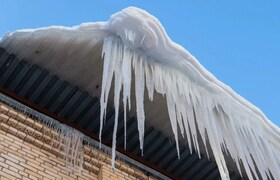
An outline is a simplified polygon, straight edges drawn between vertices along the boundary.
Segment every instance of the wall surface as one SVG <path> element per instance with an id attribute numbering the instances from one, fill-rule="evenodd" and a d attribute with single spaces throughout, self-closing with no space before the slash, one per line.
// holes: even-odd
<path id="1" fill-rule="evenodd" d="M 18 112 L 4 104 L 0 104 L 0 179 L 47 179 L 45 180 L 54 179 L 78 179 L 82 180 L 93 179 L 124 179 L 128 180 L 133 179 L 154 179 L 153 177 L 149 177 L 144 173 L 120 161 L 116 161 L 116 168 L 114 173 L 111 168 L 111 157 L 106 154 L 84 144 L 84 158 L 82 170 L 70 168 L 65 163 L 63 152 L 60 151 L 58 145 L 59 135 L 49 127 Z"/>

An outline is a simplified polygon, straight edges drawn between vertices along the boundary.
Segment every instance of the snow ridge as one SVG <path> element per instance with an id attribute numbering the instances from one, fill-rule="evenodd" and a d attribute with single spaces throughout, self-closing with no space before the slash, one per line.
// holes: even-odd
<path id="1" fill-rule="evenodd" d="M 247 176 L 251 179 L 267 179 L 280 177 L 279 140 L 279 129 L 270 122 L 258 109 L 242 98 L 218 80 L 200 65 L 197 60 L 181 47 L 172 42 L 168 37 L 158 20 L 144 11 L 130 7 L 112 16 L 107 27 L 116 34 L 104 38 L 103 51 L 104 64 L 101 100 L 100 135 L 102 131 L 102 126 L 113 75 L 115 80 L 114 101 L 116 116 L 113 137 L 112 167 L 114 167 L 115 149 L 120 94 L 123 90 L 123 105 L 126 113 L 127 101 L 130 102 L 130 95 L 132 76 L 132 72 L 134 72 L 136 107 L 139 135 L 140 147 L 143 153 L 145 112 L 144 107 L 144 97 L 145 85 L 148 92 L 149 100 L 153 100 L 154 91 L 161 94 L 166 98 L 169 116 L 177 147 L 178 157 L 180 157 L 178 137 L 178 132 L 187 139 L 190 150 L 192 141 L 194 145 L 194 149 L 200 154 L 198 142 L 198 134 L 200 134 L 205 148 L 208 140 L 219 169 L 222 179 L 230 179 L 224 155 L 229 152 L 242 176 L 240 164 L 241 161 Z"/>

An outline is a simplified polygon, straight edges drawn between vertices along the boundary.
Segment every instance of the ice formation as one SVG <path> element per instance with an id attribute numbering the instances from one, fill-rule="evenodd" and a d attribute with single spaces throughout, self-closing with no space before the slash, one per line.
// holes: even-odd
<path id="1" fill-rule="evenodd" d="M 13 100 L 6 96 L 0 93 L 0 106 L 2 103 L 8 105 L 17 111 L 20 112 L 26 116 L 35 119 L 40 122 L 44 124 L 42 132 L 45 136 L 49 136 L 51 140 L 50 144 L 50 150 L 53 147 L 57 148 L 61 154 L 61 155 L 65 160 L 66 167 L 71 171 L 76 171 L 81 172 L 84 161 L 83 159 L 84 155 L 83 143 L 84 139 L 84 134 L 83 134 L 77 130 L 70 127 L 46 116 Z"/>
<path id="2" fill-rule="evenodd" d="M 273 177 L 280 177 L 279 165 L 279 143 L 280 133 L 279 129 L 275 126 L 255 107 L 239 96 L 228 87 L 220 82 L 199 64 L 197 60 L 181 47 L 172 42 L 168 37 L 158 20 L 147 13 L 141 10 L 134 8 L 128 8 L 119 13 L 113 15 L 108 23 L 108 27 L 115 33 L 111 36 L 104 38 L 103 50 L 104 62 L 101 103 L 101 112 L 105 112 L 113 75 L 115 79 L 114 83 L 115 95 L 114 104 L 117 112 L 119 109 L 119 101 L 121 89 L 123 89 L 123 103 L 126 112 L 127 99 L 130 103 L 131 75 L 132 70 L 134 75 L 137 116 L 139 135 L 140 147 L 143 151 L 145 113 L 144 110 L 144 95 L 145 85 L 148 92 L 149 100 L 153 100 L 154 91 L 161 94 L 166 98 L 169 116 L 177 147 L 178 157 L 179 153 L 178 133 L 181 133 L 184 138 L 185 134 L 190 150 L 192 140 L 195 149 L 199 154 L 198 133 L 201 135 L 203 143 L 205 147 L 208 139 L 222 178 L 223 179 L 229 179 L 229 173 L 227 169 L 224 153 L 228 152 L 236 163 L 238 169 L 241 175 L 240 161 L 242 162 L 246 173 L 249 179 L 266 179 L 270 176 L 270 172 Z M 113 147 L 115 143 L 116 129 L 114 130 Z M 114 123 L 117 127 L 117 116 Z M 257 173 L 257 168 L 260 173 L 260 178 Z M 103 114 L 101 114 L 101 122 L 103 119 Z"/>
<path id="3" fill-rule="evenodd" d="M 0 94 L 0 106 L 4 105 L 5 106 L 7 105 L 18 112 L 28 117 L 40 122 L 45 125 L 43 128 L 42 132 L 44 136 L 48 136 L 51 138 L 50 147 L 51 150 L 54 147 L 58 149 L 60 153 L 56 153 L 59 157 L 63 157 L 67 168 L 70 172 L 82 172 L 84 163 L 84 146 L 88 147 L 98 154 L 94 153 L 97 159 L 104 156 L 104 154 L 110 156 L 112 152 L 111 148 L 107 146 L 102 144 L 101 147 L 99 142 L 84 134 L 72 128 L 65 124 L 63 124 L 54 119 L 42 114 L 39 112 L 28 107 L 1 93 Z M 116 151 L 116 159 L 120 161 L 135 165 L 137 164 L 137 168 L 141 169 L 161 179 L 169 180 L 170 178 L 142 164 L 138 163 L 134 160 Z"/>
<path id="4" fill-rule="evenodd" d="M 171 127 L 176 141 L 178 156 L 179 158 L 179 133 L 185 138 L 190 149 L 194 149 L 200 154 L 199 144 L 198 140 L 200 135 L 205 148 L 208 141 L 219 169 L 222 179 L 229 179 L 229 174 L 224 154 L 228 153 L 235 162 L 240 173 L 242 176 L 241 168 L 244 170 L 249 179 L 267 179 L 280 177 L 280 129 L 269 121 L 261 111 L 237 94 L 227 86 L 218 80 L 199 63 L 187 50 L 170 40 L 160 22 L 154 17 L 141 9 L 129 7 L 111 16 L 110 21 L 103 23 L 92 23 L 84 24 L 72 28 L 54 27 L 36 30 L 23 30 L 7 35 L 1 40 L 0 45 L 11 49 L 15 48 L 14 41 L 20 41 L 20 38 L 32 38 L 33 33 L 39 36 L 45 33 L 46 37 L 53 37 L 55 32 L 65 32 L 65 38 L 69 38 L 72 32 L 78 33 L 95 34 L 95 37 L 103 38 L 103 46 L 102 50 L 103 64 L 102 87 L 100 99 L 101 108 L 100 119 L 100 140 L 111 87 L 114 87 L 115 121 L 112 146 L 112 166 L 114 166 L 118 120 L 118 114 L 121 101 L 125 113 L 131 109 L 132 90 L 133 82 L 135 82 L 136 113 L 138 125 L 140 147 L 143 152 L 145 115 L 144 106 L 144 95 L 147 90 L 148 98 L 153 102 L 154 92 L 162 94 L 166 101 Z M 25 58 L 26 52 L 21 51 L 21 55 Z M 93 38 L 89 34 L 87 38 Z M 26 35 L 21 37 L 20 33 Z"/>

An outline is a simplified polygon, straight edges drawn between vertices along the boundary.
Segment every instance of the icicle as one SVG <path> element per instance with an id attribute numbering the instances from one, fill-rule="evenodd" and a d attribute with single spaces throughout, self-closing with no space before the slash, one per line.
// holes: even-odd
<path id="1" fill-rule="evenodd" d="M 127 112 L 126 107 L 127 109 L 126 101 L 127 100 L 123 101 L 124 107 L 124 147 L 125 151 L 126 149 L 127 144 L 126 146 L 127 143 Z"/>
<path id="2" fill-rule="evenodd" d="M 121 44 L 119 44 L 117 43 L 115 47 L 116 49 L 116 53 L 111 56 L 113 57 L 109 57 L 113 60 L 111 61 L 115 61 L 115 67 L 114 71 L 115 81 L 114 86 L 115 84 L 114 98 L 115 116 L 115 122 L 113 132 L 112 152 L 112 167 L 114 170 L 115 166 L 115 162 L 116 154 L 115 156 L 116 146 L 116 139 L 118 123 L 119 108 L 120 94 L 122 86 L 122 78 L 121 74 L 122 70 L 122 66 L 123 54 L 122 56 L 123 50 Z"/>
<path id="3" fill-rule="evenodd" d="M 130 50 L 128 48 L 124 47 L 123 56 L 122 74 L 123 76 L 123 98 L 124 116 L 124 147 L 126 150 L 126 136 L 127 112 L 127 101 L 128 103 L 129 111 L 131 108 L 131 102 L 130 98 L 131 88 L 131 68 L 132 54 Z"/>
<path id="4" fill-rule="evenodd" d="M 30 117 L 26 117 L 35 119 L 44 124 L 42 132 L 43 136 L 48 136 L 51 138 L 50 147 L 51 150 L 54 146 L 54 144 L 58 144 L 54 147 L 58 149 L 61 154 L 62 154 L 65 161 L 66 167 L 70 170 L 82 170 L 84 152 L 83 151 L 83 141 L 84 135 L 80 132 L 61 123 L 42 114 L 11 99 L 0 93 L 0 102 L 3 101 L 9 105 L 9 107 L 13 107 L 17 111 L 22 113 Z"/>
<path id="5" fill-rule="evenodd" d="M 74 129 L 67 127 L 62 126 L 61 129 L 61 135 L 62 133 L 60 145 L 62 153 L 64 154 L 64 156 L 66 163 L 66 167 L 73 170 L 74 171 L 80 169 L 83 163 L 81 156 L 83 156 L 83 143 L 82 145 L 83 134 L 80 132 Z"/>
<path id="6" fill-rule="evenodd" d="M 178 158 L 180 159 L 179 145 L 178 138 L 177 126 L 176 111 L 175 105 L 172 99 L 169 94 L 166 95 L 167 101 L 168 111 L 171 123 L 171 125 L 175 139 L 177 151 Z"/>
<path id="7" fill-rule="evenodd" d="M 251 136 L 257 132 L 250 127 L 252 132 L 248 131 L 250 125 L 248 122 L 253 117 L 245 116 L 247 110 L 239 107 L 239 105 L 232 105 L 232 103 L 223 99 L 223 95 L 216 95 L 215 92 L 210 92 L 203 87 L 199 86 L 197 80 L 193 82 L 186 76 L 182 73 L 159 64 L 144 55 L 141 51 L 131 50 L 116 37 L 109 38 L 105 38 L 103 47 L 104 61 L 104 67 L 102 83 L 101 104 L 101 131 L 105 114 L 110 86 L 113 74 L 115 77 L 115 91 L 114 104 L 116 113 L 114 130 L 113 135 L 112 162 L 112 167 L 114 167 L 116 135 L 116 130 L 118 122 L 119 101 L 121 89 L 123 87 L 123 99 L 125 131 L 125 148 L 126 146 L 126 123 L 127 105 L 130 111 L 131 82 L 132 78 L 131 72 L 133 69 L 135 76 L 135 84 L 136 110 L 139 136 L 140 148 L 143 154 L 145 116 L 144 111 L 144 90 L 146 85 L 149 100 L 153 101 L 154 91 L 165 96 L 172 129 L 175 139 L 178 157 L 180 157 L 178 131 L 178 127 L 183 137 L 186 135 L 190 152 L 192 152 L 192 143 L 200 158 L 200 149 L 198 139 L 199 134 L 209 159 L 207 140 L 209 142 L 220 172 L 222 179 L 228 179 L 229 175 L 223 153 L 229 153 L 233 158 L 237 165 L 239 172 L 241 172 L 239 162 L 242 161 L 246 173 L 249 178 L 256 176 L 256 173 L 251 155 L 260 159 L 253 159 L 259 168 L 260 164 L 264 164 L 261 175 L 264 180 L 269 168 L 275 178 L 278 172 L 263 161 L 273 161 L 273 167 L 277 166 L 271 155 L 274 154 L 270 148 L 271 144 L 260 137 L 262 136 Z M 246 122 L 237 123 L 234 121 L 243 121 L 247 118 Z M 251 146 L 247 146 L 253 141 L 255 145 Z M 265 152 L 272 152 L 266 156 Z M 128 31 L 127 38 L 131 36 Z M 266 146 L 262 145 L 266 142 Z"/>
<path id="8" fill-rule="evenodd" d="M 134 63 L 135 81 L 135 86 L 136 104 L 137 119 L 138 125 L 139 138 L 140 144 L 140 148 L 143 156 L 143 152 L 144 134 L 144 129 L 145 131 L 144 123 L 145 119 L 144 108 L 144 84 L 145 86 L 144 75 L 143 58 L 141 55 L 139 58 L 138 56 L 136 60 L 134 57 Z"/>
<path id="9" fill-rule="evenodd" d="M 144 63 L 145 71 L 146 82 L 146 86 L 148 91 L 149 100 L 152 101 L 153 101 L 154 91 L 154 80 L 152 75 L 151 68 L 153 68 L 153 66 L 149 66 L 147 62 L 146 61 L 142 62 Z"/>
<path id="10" fill-rule="evenodd" d="M 100 148 L 101 146 L 101 140 L 103 125 L 104 120 L 106 117 L 106 112 L 108 97 L 111 85 L 111 81 L 112 81 L 115 62 L 110 60 L 110 58 L 115 56 L 116 54 L 115 49 L 115 45 L 111 43 L 113 43 L 113 42 L 110 37 L 104 39 L 103 49 L 102 53 L 104 60 L 103 74 L 102 81 L 102 87 L 100 101 L 100 126 L 99 136 L 100 144 Z"/>
<path id="11" fill-rule="evenodd" d="M 192 145 L 191 141 L 192 143 L 191 139 L 192 135 L 190 129 L 187 116 L 187 112 L 185 108 L 181 108 L 183 107 L 182 105 L 178 105 L 178 108 L 181 113 L 183 121 L 184 129 L 185 129 L 188 143 L 188 145 L 191 155 L 192 153 Z M 184 102 L 182 102 L 183 100 L 182 99 L 178 101 L 180 102 L 178 103 L 182 104 Z M 188 103 L 187 106 L 189 106 Z"/>

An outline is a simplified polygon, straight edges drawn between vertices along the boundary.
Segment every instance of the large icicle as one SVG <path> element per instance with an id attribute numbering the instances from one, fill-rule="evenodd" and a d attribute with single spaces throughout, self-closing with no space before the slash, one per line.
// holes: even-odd
<path id="1" fill-rule="evenodd" d="M 260 111 L 239 96 L 219 81 L 199 64 L 197 60 L 186 51 L 177 45 L 171 42 L 158 20 L 141 10 L 134 8 L 128 8 L 112 16 L 109 22 L 109 28 L 118 36 L 110 39 L 113 42 L 104 41 L 105 47 L 109 47 L 114 48 L 114 40 L 123 44 L 121 53 L 128 54 L 124 56 L 122 68 L 127 68 L 130 72 L 131 60 L 133 63 L 133 68 L 135 76 L 135 88 L 137 117 L 140 143 L 140 147 L 143 151 L 144 131 L 144 123 L 145 119 L 143 102 L 144 100 L 144 87 L 146 83 L 149 99 L 153 101 L 153 94 L 154 90 L 166 97 L 169 116 L 177 147 L 179 157 L 178 125 L 183 138 L 186 133 L 189 148 L 192 149 L 192 142 L 196 151 L 200 154 L 200 149 L 198 140 L 199 134 L 202 139 L 202 143 L 208 156 L 207 143 L 208 140 L 220 172 L 222 179 L 229 179 L 229 174 L 224 156 L 225 153 L 229 153 L 241 172 L 239 162 L 242 162 L 245 172 L 249 178 L 258 177 L 262 179 L 268 179 L 270 174 L 274 177 L 280 177 L 279 164 L 279 151 L 280 147 L 279 138 L 279 129 L 271 125 Z M 126 89 L 124 95 L 124 107 L 126 107 L 126 99 L 129 99 L 129 92 L 131 84 L 131 76 L 128 78 L 123 78 L 123 85 Z M 126 72 L 123 70 L 119 76 L 126 77 Z M 115 57 L 111 56 L 110 63 L 114 64 Z M 103 80 L 107 85 L 111 78 Z M 104 62 L 108 63 L 108 59 L 104 58 Z M 106 49 L 103 49 L 106 55 Z M 101 91 L 107 91 L 105 88 Z M 260 174 L 257 174 L 257 168 Z"/>
<path id="2" fill-rule="evenodd" d="M 114 87 L 115 85 L 114 98 L 115 116 L 115 122 L 113 132 L 112 152 L 112 166 L 114 170 L 115 165 L 115 161 L 116 153 L 115 155 L 116 145 L 116 141 L 118 122 L 119 106 L 121 87 L 122 89 L 122 77 L 121 73 L 123 68 L 122 67 L 123 54 L 123 50 L 120 44 L 113 42 L 113 47 L 114 52 L 110 58 L 114 61 L 115 61 L 114 78 L 115 80 Z"/>
<path id="3" fill-rule="evenodd" d="M 142 156 L 143 155 L 143 151 L 144 135 L 145 126 L 144 125 L 145 118 L 144 109 L 144 88 L 145 86 L 144 73 L 143 58 L 145 57 L 140 56 L 136 53 L 134 53 L 133 60 L 134 69 L 135 75 L 135 86 L 136 106 L 136 110 L 138 126 L 139 138 L 140 144 L 140 148 L 142 152 Z"/>
<path id="4" fill-rule="evenodd" d="M 175 139 L 179 158 L 180 155 L 179 150 L 178 126 L 183 138 L 186 136 L 190 150 L 192 149 L 192 142 L 196 151 L 200 154 L 200 146 L 198 140 L 199 134 L 208 156 L 208 151 L 206 145 L 208 140 L 222 178 L 223 179 L 229 179 L 229 174 L 224 156 L 224 153 L 228 152 L 236 163 L 239 170 L 241 172 L 239 162 L 242 162 L 247 176 L 251 178 L 258 176 L 256 168 L 260 171 L 260 179 L 267 179 L 270 173 L 275 177 L 280 177 L 279 171 L 279 157 L 272 158 L 279 155 L 279 144 L 275 141 L 271 142 L 267 137 L 266 130 L 268 125 L 263 125 L 263 120 L 258 114 L 254 114 L 252 110 L 236 100 L 224 91 L 215 86 L 211 86 L 202 84 L 200 79 L 196 77 L 197 71 L 190 63 L 188 68 L 191 72 L 185 73 L 175 68 L 169 66 L 163 63 L 159 63 L 154 57 L 145 55 L 142 48 L 136 48 L 132 46 L 136 44 L 138 36 L 126 29 L 126 36 L 112 36 L 105 38 L 103 47 L 104 59 L 104 65 L 102 91 L 101 106 L 101 114 L 105 112 L 108 95 L 113 73 L 115 77 L 115 94 L 114 103 L 116 112 L 114 133 L 113 138 L 113 151 L 115 151 L 117 120 L 118 122 L 119 98 L 121 89 L 123 86 L 123 106 L 126 114 L 127 100 L 130 108 L 130 94 L 132 77 L 131 70 L 134 71 L 136 110 L 138 125 L 140 148 L 143 151 L 145 114 L 144 113 L 144 89 L 146 86 L 148 93 L 148 99 L 153 100 L 154 91 L 161 94 L 166 98 L 168 111 L 171 125 Z M 112 165 L 114 168 L 114 152 L 112 152 L 113 156 Z"/>
<path id="5" fill-rule="evenodd" d="M 111 43 L 106 43 L 106 41 L 110 41 L 111 42 L 108 38 L 104 39 L 104 44 L 102 54 L 103 57 L 105 52 L 106 52 L 106 56 L 104 58 L 103 75 L 102 86 L 102 90 L 100 100 L 101 111 L 100 114 L 100 129 L 99 134 L 100 146 L 101 148 L 101 139 L 103 126 L 104 120 L 106 117 L 106 111 L 108 99 L 108 97 L 110 89 L 113 76 L 115 61 L 113 61 L 111 62 L 109 58 L 105 58 L 113 56 L 113 54 L 112 49 L 114 48 Z"/>
<path id="6" fill-rule="evenodd" d="M 128 102 L 128 107 L 130 111 L 131 107 L 130 93 L 131 89 L 131 67 L 132 53 L 128 53 L 131 51 L 128 48 L 124 47 L 125 48 L 123 54 L 123 64 L 122 68 L 123 82 L 123 96 L 124 114 L 124 147 L 126 150 L 126 133 L 127 115 L 127 104 Z"/>

